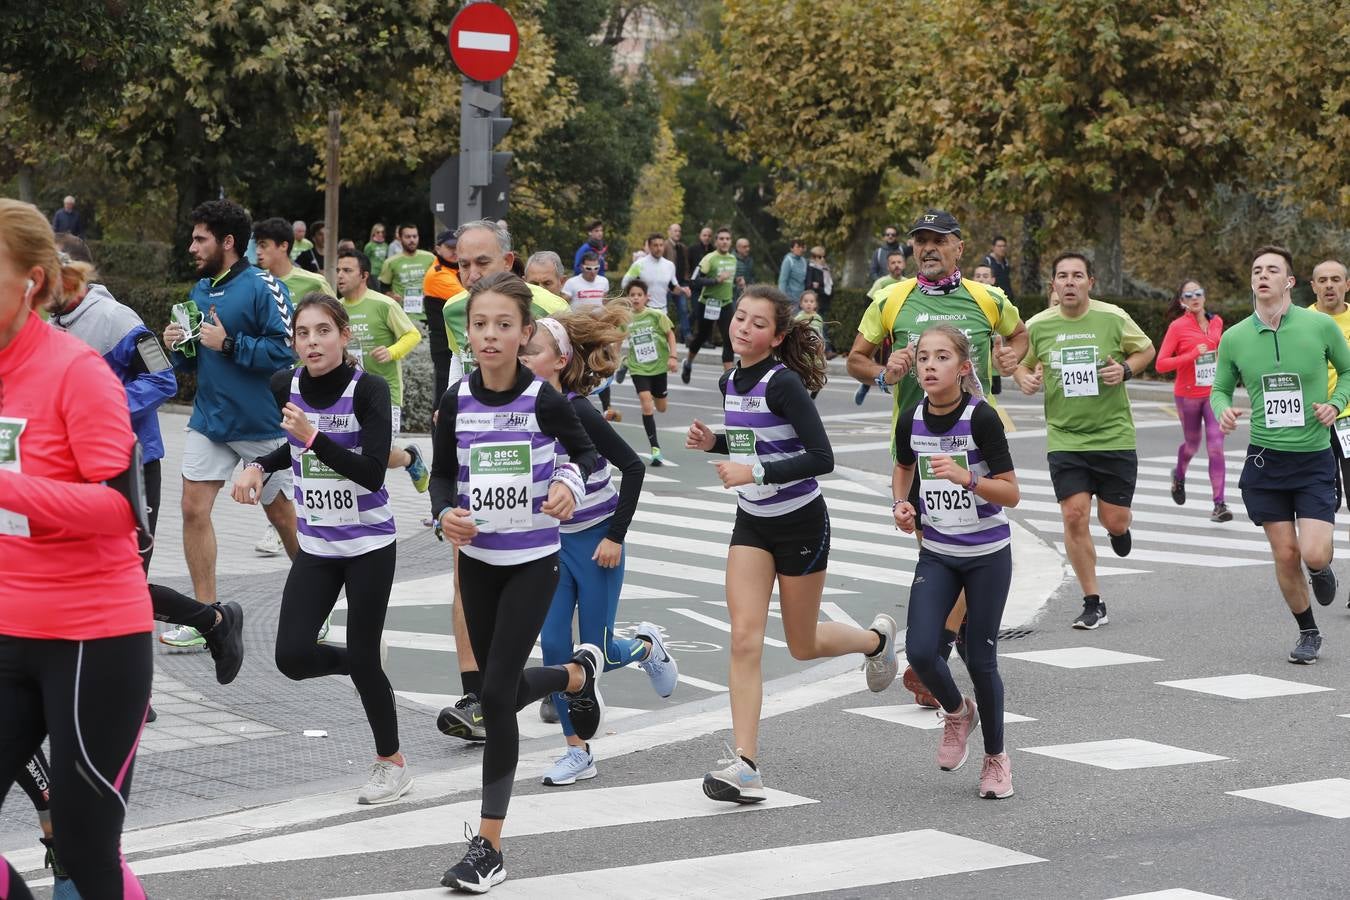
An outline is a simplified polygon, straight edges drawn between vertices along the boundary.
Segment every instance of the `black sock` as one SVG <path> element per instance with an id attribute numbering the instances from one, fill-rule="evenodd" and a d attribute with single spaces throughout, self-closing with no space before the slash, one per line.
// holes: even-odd
<path id="1" fill-rule="evenodd" d="M 1311 606 L 1302 613 L 1295 613 L 1294 615 L 1301 631 L 1318 631 L 1313 612 Z"/>
<path id="2" fill-rule="evenodd" d="M 1083 599 L 1084 606 L 1098 606 L 1103 605 L 1099 595 L 1095 594 L 1091 595 L 1085 595 Z"/>
<path id="3" fill-rule="evenodd" d="M 652 448 L 659 448 L 659 444 L 657 434 L 655 415 L 643 414 L 642 418 L 643 426 Z"/>
<path id="4" fill-rule="evenodd" d="M 754 761 L 742 755 L 740 758 L 755 771 L 757 771 L 757 767 Z"/>
<path id="5" fill-rule="evenodd" d="M 601 401 L 603 411 L 604 410 L 609 410 L 611 403 L 611 393 L 609 388 L 600 391 L 598 395 Z"/>
<path id="6" fill-rule="evenodd" d="M 944 627 L 941 635 L 939 651 L 944 660 L 949 660 L 957 637 L 956 633 Z"/>
<path id="7" fill-rule="evenodd" d="M 464 671 L 460 673 L 461 681 L 464 694 L 477 697 L 481 697 L 482 687 L 482 672 L 476 671 Z"/>
<path id="8" fill-rule="evenodd" d="M 878 636 L 879 642 L 877 649 L 866 655 L 874 657 L 879 655 L 886 649 L 887 643 L 886 636 L 880 630 L 873 628 L 867 629 Z"/>

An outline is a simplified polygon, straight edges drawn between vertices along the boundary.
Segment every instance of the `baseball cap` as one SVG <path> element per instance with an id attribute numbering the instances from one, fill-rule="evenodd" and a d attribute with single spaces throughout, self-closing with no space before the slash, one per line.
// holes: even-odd
<path id="1" fill-rule="evenodd" d="M 959 222 L 954 216 L 945 210 L 929 208 L 914 221 L 907 234 L 912 235 L 919 231 L 930 231 L 940 234 L 955 234 L 959 237 L 961 233 Z"/>
<path id="2" fill-rule="evenodd" d="M 455 230 L 448 229 L 441 232 L 438 236 L 436 241 L 436 245 L 445 245 L 453 247 L 457 245 L 457 240 L 455 236 Z"/>

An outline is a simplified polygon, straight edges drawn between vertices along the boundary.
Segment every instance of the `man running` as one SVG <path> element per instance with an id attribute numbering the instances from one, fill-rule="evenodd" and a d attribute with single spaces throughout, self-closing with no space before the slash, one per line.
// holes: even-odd
<path id="1" fill-rule="evenodd" d="M 290 256 L 292 228 L 283 218 L 275 217 L 254 223 L 252 233 L 255 240 L 258 265 L 286 285 L 293 303 L 309 292 L 316 291 L 332 296 L 337 296 L 322 274 L 311 272 L 294 264 Z"/>
<path id="2" fill-rule="evenodd" d="M 526 263 L 524 279 L 531 285 L 540 287 L 560 298 L 564 297 L 563 286 L 565 280 L 565 270 L 558 254 L 552 251 L 538 251 L 529 257 Z"/>
<path id="3" fill-rule="evenodd" d="M 1061 302 L 1029 319 L 1030 346 L 1013 376 L 1024 394 L 1033 395 L 1044 385 L 1048 468 L 1063 522 L 1065 550 L 1083 591 L 1083 610 L 1071 625 L 1079 629 L 1094 629 L 1109 622 L 1098 588 L 1095 550 L 1089 528 L 1092 495 L 1097 497 L 1098 520 L 1107 531 L 1113 551 L 1122 558 L 1131 552 L 1131 506 L 1137 478 L 1136 436 L 1125 382 L 1144 370 L 1156 355 L 1151 341 L 1122 308 L 1089 297 L 1095 282 L 1090 261 L 1080 253 L 1063 252 L 1052 262 L 1052 281 Z"/>
<path id="4" fill-rule="evenodd" d="M 665 257 L 666 238 L 658 233 L 652 233 L 646 238 L 645 253 L 635 260 L 621 280 L 620 288 L 625 289 L 633 280 L 642 280 L 647 287 L 648 308 L 669 314 L 668 297 L 681 291 L 677 278 L 675 264 Z"/>
<path id="5" fill-rule="evenodd" d="M 1253 314 L 1226 331 L 1219 345 L 1216 376 L 1209 400 L 1225 435 L 1234 432 L 1241 412 L 1232 406 L 1235 386 L 1239 379 L 1250 395 L 1252 414 L 1250 445 L 1239 484 L 1249 518 L 1264 529 L 1275 563 L 1277 583 L 1299 630 L 1297 642 L 1287 659 L 1292 663 L 1306 665 L 1317 662 L 1323 641 L 1314 618 L 1303 573 L 1306 565 L 1315 597 L 1324 607 L 1334 600 L 1338 582 L 1332 570 L 1336 474 L 1328 430 L 1350 401 L 1350 349 L 1336 322 L 1327 316 L 1292 305 L 1290 292 L 1295 282 L 1292 255 L 1283 247 L 1265 245 L 1254 252 L 1251 267 L 1251 285 L 1255 300 Z M 1328 361 L 1337 373 L 1337 387 L 1328 399 Z"/>
<path id="6" fill-rule="evenodd" d="M 216 538 L 211 519 L 215 499 L 237 465 L 268 453 L 285 440 L 269 386 L 270 375 L 294 362 L 289 336 L 293 308 L 286 287 L 269 273 L 250 265 L 241 255 L 252 231 L 248 212 L 232 201 L 216 200 L 201 204 L 190 214 L 193 226 L 190 252 L 202 277 L 188 296 L 202 316 L 198 335 L 188 335 L 178 321 L 170 323 L 162 333 L 177 369 L 196 371 L 197 387 L 183 452 L 181 503 L 184 553 L 198 603 L 216 604 Z M 275 473 L 265 481 L 260 499 L 290 558 L 298 551 L 290 471 Z M 205 639 L 194 628 L 183 626 L 159 636 L 162 642 L 177 649 L 206 649 Z M 190 342 L 195 344 L 193 356 L 182 352 Z"/>
<path id="7" fill-rule="evenodd" d="M 1346 304 L 1347 281 L 1347 270 L 1343 264 L 1334 260 L 1325 260 L 1313 269 L 1311 284 L 1316 298 L 1315 309 L 1330 316 L 1335 320 L 1343 335 L 1350 341 L 1350 308 Z M 1331 436 L 1332 449 L 1338 460 L 1339 466 L 1337 482 L 1337 504 L 1339 508 L 1341 498 L 1350 493 L 1350 410 L 1343 410 L 1333 425 Z M 1335 392 L 1337 376 L 1333 367 L 1328 364 L 1329 391 Z"/>
<path id="8" fill-rule="evenodd" d="M 601 273 L 602 264 L 598 254 L 589 251 L 582 255 L 580 273 L 568 279 L 563 286 L 563 294 L 571 303 L 571 309 L 577 311 L 597 309 L 603 305 L 610 287 L 608 278 Z"/>
<path id="9" fill-rule="evenodd" d="M 402 304 L 404 310 L 411 319 L 421 321 L 424 317 L 424 302 L 423 285 L 426 272 L 436 263 L 436 255 L 419 249 L 419 232 L 416 225 L 404 224 L 398 227 L 397 233 L 399 248 L 391 248 L 379 275 L 382 291 Z"/>

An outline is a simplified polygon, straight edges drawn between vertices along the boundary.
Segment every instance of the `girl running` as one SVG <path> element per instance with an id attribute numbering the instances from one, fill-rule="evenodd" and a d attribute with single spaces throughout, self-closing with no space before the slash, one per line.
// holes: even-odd
<path id="1" fill-rule="evenodd" d="M 1223 445 L 1224 439 L 1209 401 L 1217 366 L 1217 351 L 1223 328 L 1222 317 L 1205 310 L 1205 291 L 1195 280 L 1187 280 L 1181 285 L 1167 312 L 1170 322 L 1155 363 L 1158 372 L 1176 372 L 1174 395 L 1183 435 L 1171 481 L 1171 497 L 1179 505 L 1186 503 L 1185 478 L 1188 466 L 1198 449 L 1203 425 L 1213 497 L 1212 522 L 1226 522 L 1234 518 L 1225 501 L 1226 464 Z"/>
<path id="2" fill-rule="evenodd" d="M 664 312 L 647 307 L 649 296 L 645 281 L 636 278 L 626 288 L 626 298 L 634 311 L 627 328 L 628 346 L 626 369 L 631 375 L 641 408 L 643 425 L 651 448 L 651 466 L 660 467 L 663 463 L 654 413 L 667 411 L 667 377 L 678 370 L 674 325 Z"/>
<path id="3" fill-rule="evenodd" d="M 85 900 L 140 900 L 146 895 L 120 854 L 120 845 L 138 742 L 148 713 L 152 671 L 152 608 L 138 552 L 138 532 L 148 532 L 137 476 L 139 468 L 125 391 L 105 360 L 87 344 L 48 325 L 35 313 L 38 306 L 81 290 L 91 267 L 82 262 L 61 263 L 49 224 L 33 205 L 0 198 L 0 486 L 0 802 L 46 738 L 50 741 L 51 781 L 60 787 L 49 796 L 56 852 Z M 9 900 L 31 900 L 32 895 L 18 873 L 0 856 L 0 892 Z"/>
<path id="4" fill-rule="evenodd" d="M 256 504 L 261 493 L 264 474 L 292 468 L 300 547 L 284 587 L 277 630 L 276 663 L 283 675 L 296 680 L 339 674 L 349 675 L 358 692 L 375 740 L 376 758 L 357 803 L 374 804 L 396 801 L 411 789 L 413 781 L 400 747 L 394 695 L 382 668 L 380 643 L 396 564 L 396 528 L 384 482 L 392 436 L 391 400 L 385 380 L 358 367 L 348 351 L 352 336 L 347 310 L 340 301 L 318 292 L 305 295 L 295 307 L 292 344 L 304 364 L 275 374 L 270 384 L 281 412 L 287 443 L 246 465 L 231 492 L 237 503 Z M 314 636 L 327 619 L 344 587 L 348 603 L 347 646 L 316 643 Z"/>
<path id="5" fill-rule="evenodd" d="M 595 645 L 582 645 L 567 664 L 525 668 L 559 582 L 559 521 L 569 520 L 586 499 L 588 477 L 597 467 L 597 453 L 571 404 L 518 360 L 534 333 L 529 285 L 509 272 L 486 276 L 472 287 L 467 301 L 468 339 L 479 367 L 442 396 L 434 442 L 431 494 L 440 534 L 460 548 L 457 574 L 464 615 L 474 656 L 482 674 L 482 716 L 485 729 L 481 821 L 463 859 L 444 874 L 442 885 L 481 894 L 506 878 L 500 844 L 519 754 L 518 710 L 553 693 L 566 691 L 570 720 L 580 740 L 589 741 L 602 726 L 604 706 L 596 686 L 605 660 Z M 464 736 L 475 726 L 468 711 L 450 707 L 442 712 L 442 720 L 456 719 Z M 569 458 L 564 464 L 554 460 L 558 443 Z"/>
<path id="6" fill-rule="evenodd" d="M 659 697 L 672 695 L 679 673 L 655 624 L 641 622 L 633 639 L 617 639 L 613 633 L 624 574 L 624 539 L 635 512 L 645 472 L 642 461 L 585 396 L 618 366 L 616 348 L 630 313 L 619 304 L 610 304 L 601 312 L 542 319 L 525 351 L 525 360 L 534 373 L 568 398 L 600 455 L 586 485 L 586 495 L 569 521 L 561 525 L 561 576 L 540 636 L 545 665 L 557 665 L 573 658 L 572 623 L 576 614 L 581 642 L 602 648 L 605 672 L 636 662 L 646 671 Z M 552 698 L 569 749 L 542 779 L 544 786 L 563 786 L 594 777 L 597 773 L 589 745 L 575 733 L 564 697 L 555 693 Z M 617 492 L 608 469 L 612 462 L 623 475 Z M 566 464 L 568 455 L 560 448 L 557 461 Z"/>
<path id="7" fill-rule="evenodd" d="M 815 477 L 833 471 L 832 449 L 809 392 L 823 386 L 826 366 L 820 336 L 805 322 L 793 322 L 792 305 L 784 293 L 764 284 L 747 286 L 728 329 L 740 364 L 723 375 L 719 385 L 724 394 L 725 434 L 716 434 L 696 419 L 687 434 L 686 447 L 730 456 L 716 465 L 723 487 L 737 489 L 737 514 L 731 538 L 726 575 L 726 596 L 731 623 L 730 700 L 736 750 L 720 769 L 707 773 L 702 786 L 706 795 L 715 800 L 747 803 L 765 800 L 763 779 L 756 760 L 762 693 L 761 657 L 771 595 L 777 580 L 784 630 L 792 657 L 801 660 L 866 653 L 867 684 L 872 691 L 882 691 L 896 678 L 895 621 L 885 614 L 876 616 L 870 629 L 817 621 L 829 554 L 829 516 Z"/>
<path id="8" fill-rule="evenodd" d="M 1010 527 L 1003 507 L 1017 505 L 1020 495 L 1001 419 L 978 395 L 979 385 L 972 373 L 970 340 L 955 326 L 940 325 L 925 330 L 917 345 L 915 367 L 926 399 L 899 414 L 895 431 L 896 464 L 893 478 L 894 516 L 898 528 L 911 535 L 919 523 L 924 532 L 910 593 L 906 652 L 911 666 L 940 705 L 944 729 L 937 757 L 943 771 L 955 771 L 966 762 L 968 736 L 978 722 L 982 725 L 986 753 L 978 787 L 981 798 L 1004 798 L 1013 795 L 1009 760 L 1003 745 L 1003 686 L 997 667 L 997 638 L 1011 580 Z M 963 588 L 968 602 L 964 659 L 975 688 L 976 701 L 961 697 L 941 648 L 945 624 Z M 908 499 L 914 478 L 918 477 L 918 510 Z"/>

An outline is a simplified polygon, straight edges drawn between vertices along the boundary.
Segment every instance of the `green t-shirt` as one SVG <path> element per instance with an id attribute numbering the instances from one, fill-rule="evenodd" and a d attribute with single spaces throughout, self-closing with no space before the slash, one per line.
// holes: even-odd
<path id="1" fill-rule="evenodd" d="M 1348 341 L 1350 341 L 1350 307 L 1340 313 L 1335 314 L 1327 313 L 1314 305 L 1306 308 L 1320 312 L 1331 317 Z M 1328 366 L 1328 394 L 1334 393 L 1337 385 L 1338 376 L 1333 365 L 1329 361 Z M 1350 408 L 1342 410 L 1338 418 L 1345 418 L 1350 417 Z"/>
<path id="2" fill-rule="evenodd" d="M 630 373 L 643 376 L 656 376 L 667 372 L 670 349 L 668 336 L 673 327 L 672 322 L 665 313 L 646 307 L 642 312 L 635 313 L 627 328 L 628 348 L 626 363 Z"/>
<path id="3" fill-rule="evenodd" d="M 876 279 L 866 293 L 869 298 L 875 299 L 879 292 L 892 285 L 897 283 L 898 280 L 887 274 Z"/>
<path id="4" fill-rule="evenodd" d="M 995 406 L 994 398 L 986 392 L 993 378 L 992 339 L 995 333 L 1007 337 L 1016 330 L 1021 321 L 1019 311 L 997 287 L 987 288 L 999 314 L 993 324 L 964 284 L 948 294 L 928 295 L 916 286 L 909 293 L 889 333 L 883 327 L 882 309 L 893 287 L 883 288 L 866 310 L 858 327 L 859 334 L 870 343 L 880 346 L 887 337 L 892 338 L 896 350 L 915 345 L 923 331 L 935 325 L 950 324 L 962 330 L 971 341 L 974 371 L 985 390 L 986 400 Z M 924 394 L 912 369 L 893 389 L 892 434 L 899 411 L 918 405 Z"/>
<path id="5" fill-rule="evenodd" d="M 713 277 L 729 272 L 729 278 L 722 283 L 704 288 L 701 297 L 704 305 L 719 308 L 731 302 L 734 285 L 734 278 L 737 268 L 737 257 L 733 254 L 714 251 L 702 257 L 699 266 L 700 272 L 706 277 Z"/>
<path id="6" fill-rule="evenodd" d="M 1127 356 L 1150 347 L 1152 342 L 1122 308 L 1090 298 L 1087 311 L 1076 319 L 1065 316 L 1062 306 L 1050 307 L 1028 320 L 1029 347 L 1021 364 L 1033 370 L 1038 363 L 1043 364 L 1044 406 L 1047 425 L 1047 451 L 1111 451 L 1136 449 L 1136 436 L 1126 384 L 1106 385 L 1100 380 L 1099 371 L 1109 357 L 1122 364 Z"/>
<path id="7" fill-rule="evenodd" d="M 1238 378 L 1246 388 L 1251 400 L 1251 443 L 1259 447 L 1295 452 L 1326 451 L 1330 445 L 1329 429 L 1317 421 L 1311 404 L 1327 402 L 1344 411 L 1350 398 L 1350 349 L 1336 321 L 1326 314 L 1291 305 L 1275 331 L 1253 314 L 1225 331 L 1219 345 L 1216 374 L 1210 402 L 1217 417 L 1230 407 Z M 1335 391 L 1328 396 L 1328 362 L 1339 375 Z"/>
<path id="8" fill-rule="evenodd" d="M 446 301 L 442 310 L 450 349 L 464 360 L 466 374 L 473 366 L 467 336 L 467 316 L 469 292 L 465 290 Z M 571 307 L 568 301 L 553 294 L 546 289 L 530 283 L 529 287 L 532 295 L 532 315 L 536 318 L 553 316 L 569 312 Z"/>
<path id="9" fill-rule="evenodd" d="M 370 241 L 365 246 L 363 250 L 364 254 L 368 257 L 371 265 L 371 271 L 377 273 L 382 272 L 383 264 L 387 257 L 389 246 L 388 242 L 380 242 Z"/>
<path id="10" fill-rule="evenodd" d="M 313 248 L 313 243 L 307 239 L 303 239 L 299 241 L 292 241 L 290 252 L 290 256 L 293 261 L 297 259 L 302 253 Z"/>
<path id="11" fill-rule="evenodd" d="M 318 291 L 329 296 L 336 296 L 335 292 L 322 275 L 305 270 L 297 266 L 293 266 L 290 273 L 280 280 L 286 285 L 290 294 L 292 306 L 296 305 L 305 294 Z"/>
<path id="12" fill-rule="evenodd" d="M 378 362 L 371 354 L 376 347 L 390 347 L 402 336 L 416 328 L 400 305 L 384 294 L 368 289 L 358 301 L 342 300 L 349 316 L 353 339 L 348 351 L 358 357 L 362 368 L 385 379 L 388 383 L 392 405 L 401 407 L 403 391 L 401 361 Z"/>
<path id="13" fill-rule="evenodd" d="M 423 307 L 423 282 L 426 271 L 435 264 L 436 258 L 431 252 L 419 249 L 410 255 L 400 252 L 389 256 L 381 268 L 379 278 L 380 283 L 391 285 L 390 296 L 401 302 L 404 310 L 411 318 L 420 320 L 424 318 Z"/>

